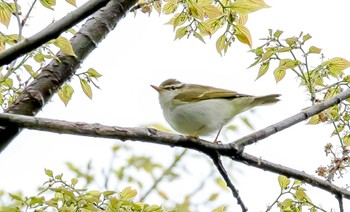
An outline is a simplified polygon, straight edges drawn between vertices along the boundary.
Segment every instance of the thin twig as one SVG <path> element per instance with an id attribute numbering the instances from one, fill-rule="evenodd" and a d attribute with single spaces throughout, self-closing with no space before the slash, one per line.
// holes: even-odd
<path id="1" fill-rule="evenodd" d="M 215 165 L 228 186 L 232 192 L 233 196 L 237 199 L 238 206 L 239 204 L 243 212 L 247 212 L 248 210 L 239 194 L 239 191 L 236 189 L 231 180 L 221 161 L 219 153 L 215 151 L 214 153 L 208 154 L 208 155 L 212 160 Z"/>
<path id="2" fill-rule="evenodd" d="M 336 199 L 338 200 L 339 206 L 339 210 L 340 212 L 344 212 L 343 199 L 342 195 L 341 194 L 337 194 L 339 195 L 336 195 Z"/>
<path id="3" fill-rule="evenodd" d="M 144 201 L 153 190 L 157 188 L 158 184 L 164 179 L 164 177 L 168 175 L 171 171 L 181 160 L 185 155 L 186 154 L 188 149 L 184 149 L 180 155 L 176 156 L 174 160 L 170 166 L 165 170 L 164 171 L 162 175 L 155 180 L 153 184 L 145 193 L 140 199 L 139 201 L 141 202 L 145 202 Z"/>

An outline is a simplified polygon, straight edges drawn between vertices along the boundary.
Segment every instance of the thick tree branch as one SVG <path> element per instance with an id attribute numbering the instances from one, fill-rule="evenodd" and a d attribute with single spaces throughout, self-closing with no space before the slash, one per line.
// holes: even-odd
<path id="1" fill-rule="evenodd" d="M 328 108 L 337 104 L 346 99 L 350 97 L 350 89 L 349 89 L 325 101 L 319 103 L 313 106 L 308 108 L 297 114 L 281 121 L 251 134 L 241 138 L 233 142 L 232 142 L 239 146 L 244 146 L 252 144 L 258 141 L 267 137 L 283 130 L 291 126 L 307 119 L 314 115 L 315 115 Z"/>
<path id="2" fill-rule="evenodd" d="M 96 48 L 98 43 L 102 41 L 107 34 L 114 28 L 119 20 L 124 17 L 129 8 L 136 3 L 136 0 L 111 0 L 106 6 L 95 13 L 93 17 L 89 18 L 74 37 L 71 39 L 71 43 L 77 58 L 66 55 L 60 51 L 57 55 L 60 61 L 53 60 L 48 64 L 31 84 L 27 86 L 21 94 L 5 112 L 9 113 L 33 116 L 45 105 L 62 84 L 71 78 L 71 77 L 80 66 L 84 59 Z M 10 124 L 1 128 L 0 129 L 0 152 L 5 148 L 12 139 L 16 136 L 19 131 L 18 126 Z"/>
<path id="3" fill-rule="evenodd" d="M 0 52 L 0 66 L 8 64 L 15 59 L 39 47 L 45 43 L 57 37 L 62 33 L 72 27 L 98 10 L 107 4 L 110 0 L 90 0 L 84 4 L 74 11 L 67 15 L 61 19 L 49 25 L 39 32 L 32 36 L 4 51 Z"/>
<path id="4" fill-rule="evenodd" d="M 337 197 L 340 195 L 350 200 L 350 191 L 337 186 L 325 180 L 322 180 L 316 177 L 306 173 L 302 171 L 297 170 L 281 165 L 270 162 L 254 156 L 250 155 L 246 153 L 242 153 L 239 157 L 231 157 L 231 159 L 236 161 L 241 162 L 247 165 L 256 167 L 263 170 L 272 172 L 296 179 L 298 179 L 313 186 L 320 188 L 333 194 Z"/>

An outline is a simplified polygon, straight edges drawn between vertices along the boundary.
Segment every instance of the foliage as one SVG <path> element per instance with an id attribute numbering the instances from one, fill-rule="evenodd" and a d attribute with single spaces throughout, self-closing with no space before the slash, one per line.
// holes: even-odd
<path id="1" fill-rule="evenodd" d="M 345 74 L 344 70 L 350 66 L 350 62 L 344 58 L 338 57 L 326 59 L 322 52 L 321 48 L 311 45 L 306 46 L 312 36 L 308 34 L 301 33 L 297 36 L 282 38 L 283 31 L 279 30 L 273 31 L 269 29 L 269 36 L 264 39 L 265 43 L 258 47 L 250 51 L 255 54 L 255 62 L 249 67 L 260 65 L 257 79 L 265 75 L 274 65 L 273 74 L 277 83 L 284 79 L 287 73 L 294 74 L 300 82 L 300 86 L 304 87 L 310 97 L 311 104 L 321 102 L 332 97 L 349 88 L 350 76 Z M 326 166 L 321 166 L 317 169 L 317 173 L 328 180 L 333 180 L 336 173 L 341 176 L 345 172 L 345 168 L 349 167 L 350 145 L 350 117 L 350 105 L 348 100 L 332 107 L 310 118 L 307 124 L 315 124 L 326 123 L 331 125 L 334 129 L 330 136 L 336 136 L 339 143 L 336 145 L 330 142 L 325 147 L 325 152 L 327 156 L 331 157 L 330 164 Z"/>
<path id="2" fill-rule="evenodd" d="M 208 182 L 208 178 L 215 176 L 215 169 L 211 170 L 208 174 L 199 179 L 198 186 L 191 192 L 186 195 L 182 201 L 176 202 L 168 191 L 163 188 L 162 183 L 177 183 L 176 180 L 181 180 L 180 173 L 184 173 L 186 168 L 181 163 L 192 158 L 184 158 L 186 157 L 194 157 L 185 150 L 176 155 L 173 162 L 168 166 L 155 162 L 150 156 L 139 156 L 126 154 L 126 157 L 119 156 L 132 151 L 132 147 L 115 145 L 112 150 L 113 154 L 109 166 L 102 171 L 102 176 L 98 175 L 101 171 L 93 169 L 92 162 L 88 162 L 85 167 L 79 167 L 70 162 L 66 164 L 69 170 L 75 176 L 69 181 L 65 181 L 62 174 L 56 175 L 50 169 L 45 169 L 45 173 L 49 178 L 39 190 L 38 194 L 27 197 L 20 193 L 9 193 L 11 201 L 6 200 L 4 191 L 0 192 L 0 211 L 6 210 L 11 211 L 33 210 L 40 211 L 59 211 L 63 210 L 70 211 L 122 211 L 127 208 L 125 211 L 174 211 L 167 208 L 176 208 L 177 211 L 189 211 L 198 210 L 197 207 L 213 207 L 213 205 L 218 205 L 219 198 L 221 194 L 217 191 L 206 193 L 206 199 L 202 202 L 194 203 L 193 200 L 198 195 L 204 196 L 201 192 Z M 163 206 L 152 205 L 144 203 L 151 194 L 156 196 L 165 202 Z M 227 188 L 225 182 L 220 178 L 216 178 L 217 189 L 226 192 Z M 223 211 L 226 205 L 219 205 L 214 211 Z M 102 189 L 89 190 L 88 188 L 95 187 L 100 184 Z"/>
<path id="3" fill-rule="evenodd" d="M 0 206 L 0 211 L 15 212 L 25 210 L 25 211 L 32 210 L 39 212 L 40 211 L 111 211 L 109 212 L 118 211 L 129 211 L 135 212 L 140 211 L 154 212 L 169 211 L 161 206 L 151 205 L 141 202 L 134 202 L 132 199 L 136 197 L 137 191 L 129 187 L 125 187 L 122 191 L 118 192 L 109 190 L 102 191 L 92 190 L 77 187 L 78 178 L 72 178 L 69 183 L 63 179 L 63 174 L 56 175 L 50 170 L 46 169 L 45 173 L 49 178 L 43 185 L 39 192 L 36 196 L 26 197 L 15 194 L 10 194 L 10 197 L 17 202 L 16 203 L 8 206 Z"/>
<path id="4" fill-rule="evenodd" d="M 258 10 L 270 7 L 262 0 L 214 0 L 164 0 L 165 5 L 161 0 L 139 0 L 138 6 L 134 8 L 140 8 L 143 13 L 150 13 L 154 9 L 160 14 L 172 14 L 172 18 L 169 20 L 168 24 L 172 25 L 175 31 L 175 40 L 185 37 L 193 36 L 201 41 L 205 44 L 204 36 L 211 36 L 216 33 L 222 28 L 223 34 L 221 31 L 216 43 L 216 48 L 219 54 L 221 55 L 227 52 L 228 48 L 236 39 L 242 43 L 252 47 L 252 39 L 249 29 L 245 25 L 248 19 L 249 14 Z M 136 12 L 136 9 L 132 10 Z"/>
<path id="5" fill-rule="evenodd" d="M 65 36 L 60 36 L 53 40 L 52 40 L 31 52 L 15 60 L 5 67 L 0 67 L 0 104 L 3 110 L 10 106 L 12 103 L 28 84 L 41 73 L 47 64 L 52 60 L 59 60 L 54 53 L 58 50 L 62 51 L 65 54 L 76 58 L 76 56 L 69 40 Z M 18 33 L 7 32 L 9 33 L 1 32 L 0 35 L 0 52 L 27 38 L 23 34 L 23 30 L 28 24 L 35 5 L 39 3 L 46 8 L 53 10 L 56 4 L 56 0 L 41 0 L 39 1 L 33 1 L 32 5 L 24 11 L 17 1 L 12 2 L 8 1 L 4 1 L 0 2 L 0 23 L 4 25 L 6 28 L 13 22 L 13 25 L 17 23 Z M 77 74 L 76 76 L 80 81 L 83 92 L 91 99 L 92 97 L 92 92 L 91 85 L 98 87 L 94 80 L 102 76 L 95 69 L 91 68 L 88 71 Z M 75 89 L 67 84 L 62 87 L 58 94 L 65 105 L 67 105 L 73 94 Z M 74 28 L 67 31 L 72 35 L 67 34 L 66 36 L 69 37 L 75 34 Z M 71 5 L 76 6 L 75 0 L 67 0 L 65 1 Z M 11 21 L 11 19 L 15 19 L 17 22 Z"/>
<path id="6" fill-rule="evenodd" d="M 313 212 L 320 211 L 325 211 L 325 210 L 313 204 L 311 200 L 306 193 L 306 189 L 302 186 L 305 184 L 298 180 L 294 180 L 294 181 L 291 185 L 291 183 L 290 179 L 284 176 L 280 175 L 279 177 L 278 175 L 278 182 L 280 186 L 280 193 L 274 202 L 269 206 L 268 207 L 266 211 L 270 211 L 272 207 L 277 203 L 277 207 L 279 207 L 281 212 L 289 212 L 291 211 L 296 212 L 300 212 L 305 210 L 306 209 L 309 211 Z M 288 196 L 290 196 L 289 197 L 282 200 L 281 201 L 283 195 L 283 197 Z"/>

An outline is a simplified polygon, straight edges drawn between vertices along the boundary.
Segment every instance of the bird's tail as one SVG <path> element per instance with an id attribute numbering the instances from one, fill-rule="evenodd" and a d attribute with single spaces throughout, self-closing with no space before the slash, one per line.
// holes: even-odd
<path id="1" fill-rule="evenodd" d="M 257 106 L 260 105 L 266 105 L 275 103 L 281 100 L 279 99 L 278 98 L 282 95 L 278 94 L 270 94 L 272 95 L 259 96 L 255 97 L 254 102 L 253 100 L 253 105 Z"/>

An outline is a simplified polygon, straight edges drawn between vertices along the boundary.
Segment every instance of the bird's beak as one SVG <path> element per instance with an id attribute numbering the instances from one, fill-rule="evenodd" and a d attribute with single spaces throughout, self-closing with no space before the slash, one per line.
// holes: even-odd
<path id="1" fill-rule="evenodd" d="M 156 91 L 160 93 L 161 92 L 165 90 L 160 87 L 153 85 L 150 86 L 156 90 Z"/>

